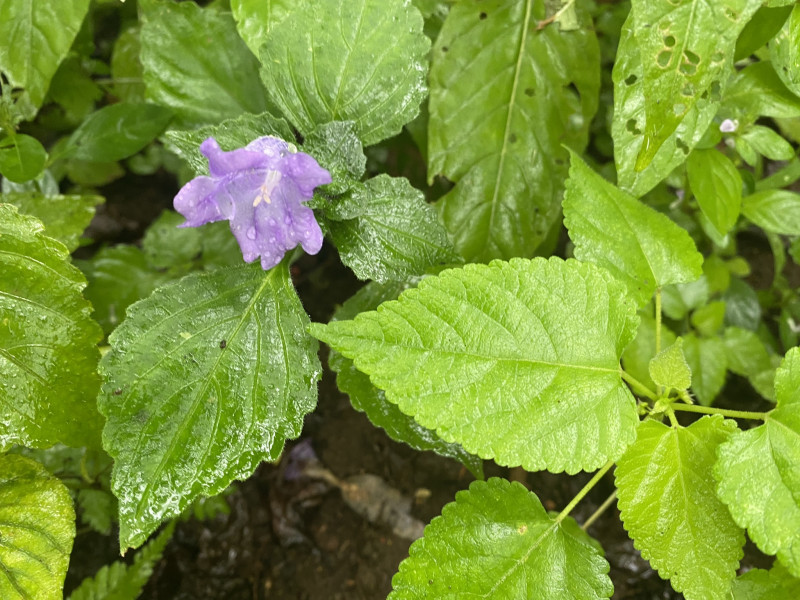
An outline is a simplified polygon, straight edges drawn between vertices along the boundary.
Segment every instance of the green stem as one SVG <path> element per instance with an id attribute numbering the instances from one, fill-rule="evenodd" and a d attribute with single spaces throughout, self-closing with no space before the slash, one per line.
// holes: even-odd
<path id="1" fill-rule="evenodd" d="M 588 482 L 559 514 L 556 518 L 554 522 L 559 523 L 564 520 L 575 507 L 586 495 L 602 478 L 611 468 L 614 464 L 614 461 L 609 461 L 606 465 L 596 472 L 592 479 Z"/>
<path id="2" fill-rule="evenodd" d="M 620 369 L 621 377 L 639 394 L 653 401 L 657 400 L 657 395 L 645 385 L 637 380 L 623 369 Z"/>
<path id="3" fill-rule="evenodd" d="M 601 505 L 585 522 L 580 528 L 585 531 L 608 509 L 613 503 L 616 499 L 617 495 L 616 489 Z"/>
<path id="4" fill-rule="evenodd" d="M 725 417 L 759 420 L 765 420 L 768 413 L 759 412 L 743 411 L 733 410 L 695 405 L 676 404 L 672 405 L 672 410 L 714 415 L 721 415 Z"/>

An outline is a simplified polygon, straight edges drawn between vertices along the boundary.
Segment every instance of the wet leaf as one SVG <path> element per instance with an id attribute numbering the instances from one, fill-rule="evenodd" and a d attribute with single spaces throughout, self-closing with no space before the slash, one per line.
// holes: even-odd
<path id="1" fill-rule="evenodd" d="M 290 0 L 231 0 L 231 8 L 240 35 L 255 56 L 259 55 L 260 48 L 266 41 L 271 30 L 289 14 L 296 3 Z"/>
<path id="2" fill-rule="evenodd" d="M 788 89 L 800 97 L 800 57 L 800 20 L 800 6 L 795 5 L 789 17 L 785 22 L 781 30 L 770 43 L 770 57 L 776 72 Z"/>

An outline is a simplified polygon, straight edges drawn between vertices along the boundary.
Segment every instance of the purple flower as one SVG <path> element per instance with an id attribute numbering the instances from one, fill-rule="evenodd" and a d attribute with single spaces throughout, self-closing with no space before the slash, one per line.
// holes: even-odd
<path id="1" fill-rule="evenodd" d="M 198 176 L 183 186 L 174 200 L 174 208 L 187 219 L 180 227 L 194 227 L 221 220 L 229 220 L 231 229 L 239 244 L 245 261 L 250 263 L 260 256 L 262 268 L 266 270 L 278 264 L 286 252 L 300 244 L 307 253 L 316 254 L 321 248 L 323 236 L 312 210 L 302 203 L 312 199 L 314 188 L 332 182 L 331 176 L 310 155 L 296 151 L 295 147 L 275 137 L 267 136 L 256 139 L 245 147 L 228 152 L 222 151 L 214 138 L 207 138 L 199 148 L 208 161 L 210 176 Z"/>

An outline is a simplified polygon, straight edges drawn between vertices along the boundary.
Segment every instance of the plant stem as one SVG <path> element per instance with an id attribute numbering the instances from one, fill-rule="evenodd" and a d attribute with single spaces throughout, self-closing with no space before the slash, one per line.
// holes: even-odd
<path id="1" fill-rule="evenodd" d="M 567 0 L 567 2 L 555 13 L 552 16 L 538 22 L 537 26 L 537 30 L 541 30 L 546 26 L 554 22 L 558 19 L 568 10 L 575 4 L 575 0 Z"/>
<path id="2" fill-rule="evenodd" d="M 765 420 L 768 413 L 732 410 L 719 408 L 707 407 L 696 405 L 686 405 L 677 403 L 671 406 L 673 410 L 714 415 L 721 415 L 725 417 L 738 418 L 757 420 Z"/>
<path id="3" fill-rule="evenodd" d="M 617 495 L 616 489 L 600 506 L 585 522 L 580 528 L 585 531 L 608 509 L 613 503 L 616 499 Z"/>
<path id="4" fill-rule="evenodd" d="M 570 502 L 559 514 L 556 518 L 556 523 L 559 523 L 564 520 L 575 507 L 611 468 L 614 464 L 614 461 L 609 461 L 606 465 L 599 470 L 592 478 L 578 493 Z"/>
<path id="5" fill-rule="evenodd" d="M 655 296 L 655 318 L 656 324 L 655 355 L 659 354 L 661 350 L 661 339 L 662 317 L 662 304 L 661 289 L 660 287 L 656 289 Z"/>
<path id="6" fill-rule="evenodd" d="M 621 377 L 634 388 L 635 391 L 641 395 L 653 401 L 657 400 L 656 394 L 645 385 L 637 380 L 623 369 L 620 369 Z"/>

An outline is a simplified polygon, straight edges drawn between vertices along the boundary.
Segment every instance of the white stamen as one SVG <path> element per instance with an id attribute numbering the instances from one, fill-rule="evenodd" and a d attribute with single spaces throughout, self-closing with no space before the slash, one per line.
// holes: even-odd
<path id="1" fill-rule="evenodd" d="M 281 179 L 281 172 L 273 170 L 268 170 L 264 181 L 260 187 L 259 192 L 255 199 L 252 206 L 257 207 L 262 200 L 268 204 L 271 203 L 271 195 Z"/>

